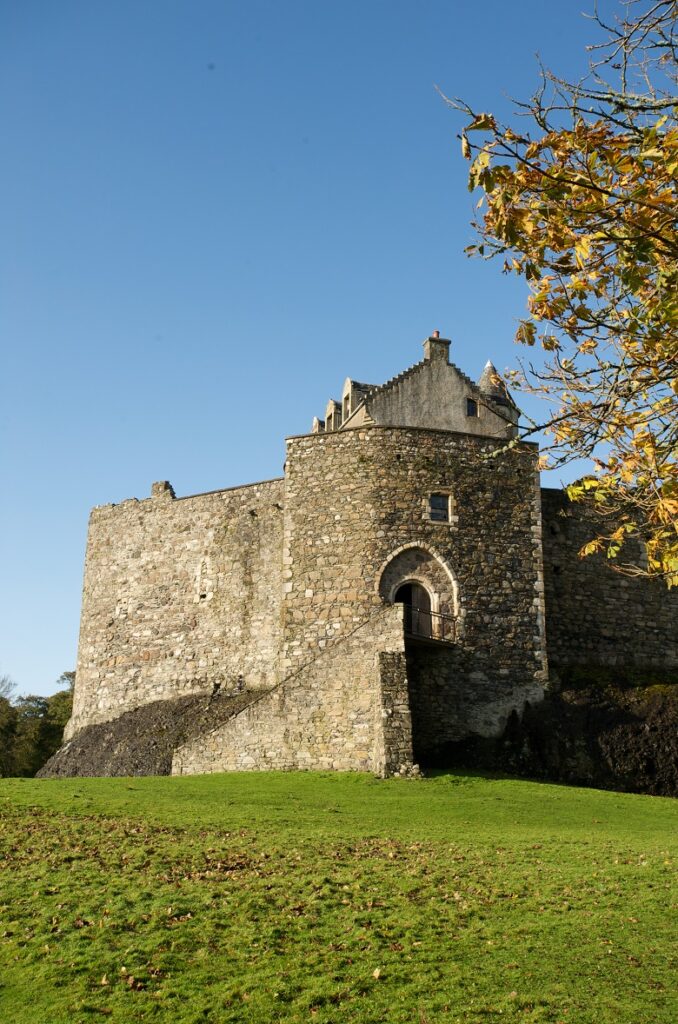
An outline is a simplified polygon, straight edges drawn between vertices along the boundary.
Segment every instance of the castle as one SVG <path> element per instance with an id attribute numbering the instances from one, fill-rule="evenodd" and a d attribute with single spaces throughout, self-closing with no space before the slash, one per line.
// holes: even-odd
<path id="1" fill-rule="evenodd" d="M 305 768 L 407 773 L 415 762 L 433 763 L 447 744 L 472 736 L 500 735 L 511 713 L 541 700 L 548 681 L 574 665 L 634 664 L 660 667 L 678 664 L 678 598 L 658 583 L 620 577 L 595 558 L 580 560 L 576 554 L 594 530 L 584 511 L 556 490 L 540 490 L 537 446 L 517 440 L 519 411 L 491 362 L 476 384 L 449 361 L 449 342 L 434 332 L 424 343 L 424 359 L 385 384 L 376 387 L 349 379 L 308 434 L 288 438 L 284 478 L 178 498 L 167 481 L 153 485 L 151 498 L 94 508 L 89 525 L 74 706 L 64 740 L 144 706 L 194 695 L 245 695 L 230 717 L 204 729 L 173 750 L 172 773 Z"/>

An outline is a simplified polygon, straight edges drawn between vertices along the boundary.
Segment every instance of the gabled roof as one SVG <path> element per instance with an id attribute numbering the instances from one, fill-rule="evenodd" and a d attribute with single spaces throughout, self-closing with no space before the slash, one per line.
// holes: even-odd
<path id="1" fill-rule="evenodd" d="M 489 436 L 498 436 L 516 431 L 519 411 L 494 365 L 488 362 L 479 381 L 475 382 L 449 359 L 450 342 L 435 331 L 424 342 L 425 357 L 380 385 L 362 383 L 346 377 L 342 391 L 341 415 L 334 418 L 333 409 L 340 404 L 334 400 L 326 408 L 331 421 L 325 424 L 325 430 L 331 431 L 357 427 L 369 423 L 428 427 Z M 314 431 L 322 431 L 321 421 L 314 421 Z"/>

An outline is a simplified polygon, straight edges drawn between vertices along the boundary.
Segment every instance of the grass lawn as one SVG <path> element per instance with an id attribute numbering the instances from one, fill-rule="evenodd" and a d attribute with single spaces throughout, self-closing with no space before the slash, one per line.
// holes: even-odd
<path id="1" fill-rule="evenodd" d="M 104 1017 L 114 1022 L 314 1022 L 318 1024 L 546 1022 L 569 1024 L 675 1024 L 678 1014 L 675 986 L 676 918 L 673 862 L 678 806 L 673 800 L 449 773 L 421 781 L 379 780 L 364 775 L 236 774 L 185 778 L 0 780 L 0 1020 L 5 1024 L 87 1024 Z"/>

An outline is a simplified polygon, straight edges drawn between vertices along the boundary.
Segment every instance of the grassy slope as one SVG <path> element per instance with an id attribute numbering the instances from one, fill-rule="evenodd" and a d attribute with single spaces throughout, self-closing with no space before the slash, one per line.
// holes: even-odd
<path id="1" fill-rule="evenodd" d="M 671 934 L 675 919 L 672 864 L 678 807 L 672 800 L 450 774 L 421 782 L 381 781 L 363 775 L 252 775 L 181 778 L 0 780 L 0 1019 L 15 1024 L 75 1024 L 106 1017 L 112 1021 L 233 1022 L 291 1021 L 436 1024 L 440 1022 L 545 1021 L 566 1024 L 674 1024 L 678 1007 L 672 995 Z"/>

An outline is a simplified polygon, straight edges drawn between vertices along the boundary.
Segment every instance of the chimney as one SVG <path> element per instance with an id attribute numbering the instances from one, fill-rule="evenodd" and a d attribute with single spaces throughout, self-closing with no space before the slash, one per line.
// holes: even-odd
<path id="1" fill-rule="evenodd" d="M 440 332 L 436 330 L 423 342 L 424 350 L 424 358 L 427 362 L 444 360 L 445 364 L 449 362 L 449 352 L 450 340 L 446 339 L 440 337 Z"/>
<path id="2" fill-rule="evenodd" d="M 151 493 L 151 497 L 156 498 L 171 499 L 175 499 L 175 493 L 173 488 L 169 481 L 159 481 L 152 484 Z"/>

